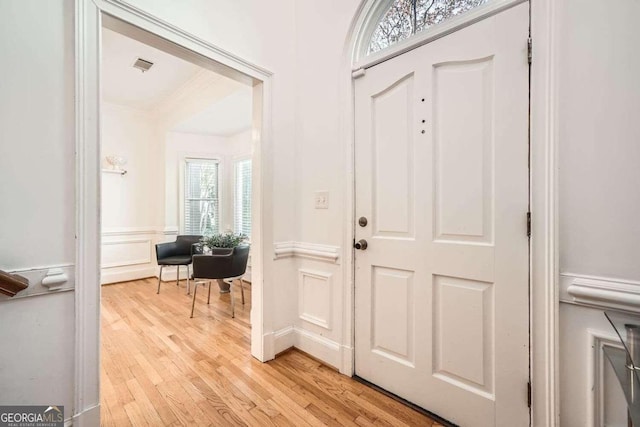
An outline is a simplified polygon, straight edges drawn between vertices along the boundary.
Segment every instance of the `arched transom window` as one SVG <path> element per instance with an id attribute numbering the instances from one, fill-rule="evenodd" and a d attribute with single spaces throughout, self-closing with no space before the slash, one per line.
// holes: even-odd
<path id="1" fill-rule="evenodd" d="M 417 33 L 491 1 L 492 0 L 393 0 L 392 4 L 382 17 L 372 36 L 367 53 L 370 54 L 386 48 Z"/>

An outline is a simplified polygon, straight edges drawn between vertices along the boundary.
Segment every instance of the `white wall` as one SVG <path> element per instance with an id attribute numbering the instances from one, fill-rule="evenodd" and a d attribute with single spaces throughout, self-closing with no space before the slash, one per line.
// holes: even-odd
<path id="1" fill-rule="evenodd" d="M 164 152 L 162 136 L 157 134 L 155 119 L 144 111 L 117 105 L 103 103 L 101 113 L 103 168 L 110 168 L 104 157 L 110 155 L 124 156 L 128 163 L 123 167 L 128 173 L 124 175 L 102 173 L 102 226 L 104 230 L 123 228 L 157 227 L 163 223 L 162 211 Z"/>
<path id="2" fill-rule="evenodd" d="M 557 59 L 558 80 L 557 113 L 559 156 L 559 176 L 561 293 L 564 301 L 560 307 L 561 417 L 563 427 L 600 425 L 600 419 L 590 423 L 595 411 L 603 413 L 603 418 L 611 426 L 626 425 L 623 399 L 615 380 L 607 383 L 602 391 L 608 400 L 591 408 L 588 403 L 594 398 L 593 382 L 588 380 L 595 369 L 589 362 L 591 351 L 590 338 L 593 333 L 612 335 L 613 330 L 604 319 L 602 308 L 612 304 L 611 300 L 589 301 L 602 307 L 585 308 L 572 305 L 576 290 L 585 289 L 584 283 L 600 288 L 626 289 L 617 295 L 625 300 L 640 290 L 640 138 L 640 88 L 637 71 L 640 67 L 636 43 L 640 36 L 637 22 L 640 15 L 640 3 L 634 0 L 603 2 L 595 0 L 564 0 L 556 3 Z M 571 285 L 574 294 L 567 292 Z"/>
<path id="3" fill-rule="evenodd" d="M 351 246 L 344 247 L 344 235 L 352 226 L 346 222 L 347 212 L 346 200 L 349 177 L 346 172 L 347 150 L 350 135 L 346 127 L 349 110 L 345 107 L 349 69 L 345 52 L 351 23 L 360 2 L 356 0 L 342 0 L 322 1 L 304 0 L 295 2 L 297 30 L 296 37 L 296 60 L 298 73 L 296 81 L 296 212 L 299 217 L 296 240 L 304 244 L 321 244 L 339 252 L 340 258 L 334 263 L 330 258 L 322 260 L 296 257 L 296 288 L 297 299 L 290 309 L 294 310 L 297 332 L 294 341 L 296 345 L 336 367 L 342 368 L 342 360 L 351 349 L 350 339 L 345 332 L 345 311 L 344 296 L 349 290 L 351 273 L 345 270 L 345 258 L 351 255 Z M 329 209 L 314 209 L 314 195 L 316 191 L 329 191 Z M 327 23 L 331 23 L 331 31 L 327 31 Z"/>
<path id="4" fill-rule="evenodd" d="M 112 168 L 104 158 L 109 155 L 116 155 L 125 157 L 128 163 L 122 168 L 128 171 L 125 175 L 102 173 L 102 218 L 101 284 L 105 284 L 149 277 L 157 274 L 154 245 L 163 238 L 164 222 L 163 214 L 164 190 L 164 155 L 163 138 L 158 133 L 156 119 L 146 111 L 119 105 L 103 103 L 101 112 L 102 158 L 103 168 L 108 169 Z"/>
<path id="5" fill-rule="evenodd" d="M 0 256 L 0 269 L 10 271 L 51 266 L 69 266 L 75 263 L 75 189 L 73 0 L 45 2 L 34 0 L 0 2 L 0 54 L 2 65 L 2 80 L 0 84 Z M 5 296 L 0 298 L 0 404 L 59 404 L 65 406 L 65 417 L 70 418 L 73 410 L 74 346 L 74 295 L 72 290 L 60 293 L 53 291 L 46 295 L 9 300 Z M 73 277 L 65 289 L 73 288 Z M 29 287 L 37 288 L 39 284 L 35 280 Z"/>

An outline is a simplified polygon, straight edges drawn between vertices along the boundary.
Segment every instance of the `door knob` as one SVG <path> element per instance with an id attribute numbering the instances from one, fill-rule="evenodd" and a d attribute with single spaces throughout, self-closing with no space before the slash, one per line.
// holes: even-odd
<path id="1" fill-rule="evenodd" d="M 363 239 L 359 240 L 359 241 L 354 243 L 354 245 L 355 249 L 362 250 L 366 250 L 368 245 L 367 241 Z"/>

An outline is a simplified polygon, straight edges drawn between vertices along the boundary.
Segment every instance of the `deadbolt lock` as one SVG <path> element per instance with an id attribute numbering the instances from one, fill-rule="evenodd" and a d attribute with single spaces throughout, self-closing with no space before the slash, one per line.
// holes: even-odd
<path id="1" fill-rule="evenodd" d="M 368 223 L 368 221 L 366 217 L 360 217 L 358 221 L 359 225 L 362 227 L 366 227 Z"/>

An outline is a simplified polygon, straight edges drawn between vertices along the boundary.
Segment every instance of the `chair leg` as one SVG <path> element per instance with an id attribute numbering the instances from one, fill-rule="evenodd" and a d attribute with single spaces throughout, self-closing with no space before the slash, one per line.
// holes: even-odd
<path id="1" fill-rule="evenodd" d="M 235 299 L 233 285 L 234 281 L 232 280 L 230 284 L 231 301 L 232 317 L 233 318 L 235 318 Z"/>
<path id="2" fill-rule="evenodd" d="M 241 299 L 243 306 L 245 303 L 244 291 L 243 284 L 243 277 L 240 277 L 240 283 L 241 295 Z"/>
<path id="3" fill-rule="evenodd" d="M 208 284 L 208 295 L 207 304 L 210 304 L 211 286 L 212 281 L 209 281 Z"/>
<path id="4" fill-rule="evenodd" d="M 180 266 L 178 265 L 176 266 L 177 270 L 177 275 L 176 286 L 180 286 L 179 285 Z"/>
<path id="5" fill-rule="evenodd" d="M 190 295 L 190 269 L 188 263 L 186 267 L 187 269 L 187 295 Z"/>
<path id="6" fill-rule="evenodd" d="M 163 265 L 160 265 L 160 270 L 158 280 L 158 285 L 157 294 L 159 294 L 160 290 L 161 281 L 161 277 L 163 269 Z"/>
<path id="7" fill-rule="evenodd" d="M 192 306 L 190 318 L 194 318 L 193 317 L 194 310 L 196 297 L 197 287 L 197 282 L 194 282 L 194 290 L 192 302 Z"/>

